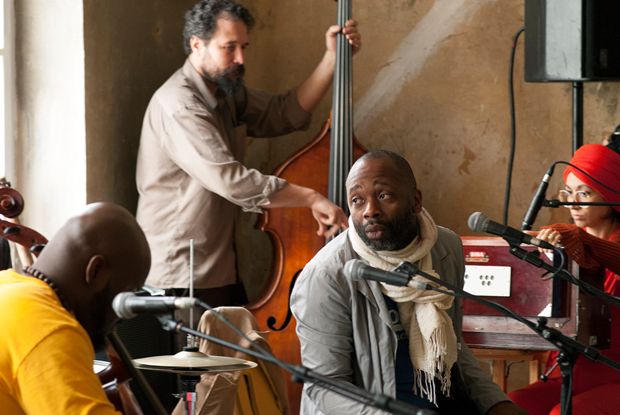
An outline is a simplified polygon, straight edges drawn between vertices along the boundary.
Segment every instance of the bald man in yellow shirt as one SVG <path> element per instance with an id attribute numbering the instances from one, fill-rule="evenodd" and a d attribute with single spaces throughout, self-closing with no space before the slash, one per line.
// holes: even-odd
<path id="1" fill-rule="evenodd" d="M 117 320 L 111 307 L 114 296 L 120 292 L 135 290 L 143 285 L 150 267 L 150 253 L 145 236 L 131 214 L 120 206 L 99 203 L 88 206 L 82 214 L 72 217 L 46 246 L 32 268 L 25 267 L 25 276 L 9 269 L 0 273 L 0 413 L 13 415 L 30 414 L 43 415 L 50 414 L 119 414 L 107 399 L 100 382 L 93 370 L 94 348 L 101 345 Z"/>

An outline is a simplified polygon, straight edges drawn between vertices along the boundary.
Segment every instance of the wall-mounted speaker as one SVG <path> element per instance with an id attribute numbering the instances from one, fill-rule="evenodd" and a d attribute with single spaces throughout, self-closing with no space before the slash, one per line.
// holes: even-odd
<path id="1" fill-rule="evenodd" d="M 612 81 L 620 81 L 620 45 L 618 25 L 620 18 L 620 1 L 616 0 L 525 0 L 525 81 L 530 82 L 557 82 Z"/>

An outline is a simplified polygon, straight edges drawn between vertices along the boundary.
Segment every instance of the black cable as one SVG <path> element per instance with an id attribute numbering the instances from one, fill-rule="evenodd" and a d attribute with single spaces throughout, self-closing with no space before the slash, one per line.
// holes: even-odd
<path id="1" fill-rule="evenodd" d="M 574 372 L 572 377 L 570 375 L 566 390 L 569 393 L 562 393 L 560 405 L 561 410 L 560 414 L 572 414 L 572 394 L 573 388 Z M 565 355 L 565 359 L 571 359 L 570 356 Z M 571 364 L 575 365 L 576 361 Z"/>
<path id="2" fill-rule="evenodd" d="M 591 179 L 598 184 L 611 191 L 617 194 L 620 194 L 620 191 L 613 189 L 602 183 L 580 168 L 568 162 L 562 161 L 558 161 L 553 164 L 553 165 L 560 164 L 565 164 L 574 168 L 582 173 Z"/>
<path id="3" fill-rule="evenodd" d="M 546 280 L 544 281 L 552 279 L 558 275 L 564 267 L 565 261 L 565 257 L 563 253 L 559 250 L 559 248 L 554 249 L 559 252 L 560 261 L 560 265 L 557 267 L 556 271 L 552 273 L 553 274 L 546 278 L 544 278 L 544 276 L 552 272 L 549 271 L 541 276 L 541 279 Z"/>
<path id="4" fill-rule="evenodd" d="M 256 351 L 258 355 L 254 355 L 254 357 L 262 359 L 273 364 L 277 365 L 291 373 L 296 373 L 298 367 L 287 362 L 278 359 L 252 340 L 244 333 L 229 321 L 226 317 L 204 302 L 199 300 L 198 305 L 211 312 L 228 327 L 234 331 L 239 336 L 249 342 L 249 343 Z M 352 395 L 344 391 L 337 391 L 337 393 L 342 393 L 346 397 L 360 403 L 368 405 L 373 405 L 370 401 L 363 400 L 358 396 Z M 221 344 L 226 347 L 237 350 L 238 345 L 221 340 Z M 316 380 L 314 384 L 324 387 L 329 388 L 330 385 L 320 380 Z"/>
<path id="5" fill-rule="evenodd" d="M 571 274 L 562 269 L 558 274 L 560 278 L 564 279 L 577 286 L 583 291 L 587 294 L 596 298 L 602 299 L 611 304 L 616 306 L 620 306 L 620 298 L 611 295 L 594 287 L 591 285 L 581 280 L 576 278 Z"/>
<path id="6" fill-rule="evenodd" d="M 441 285 L 453 291 L 452 295 L 470 299 L 501 313 L 505 314 L 514 319 L 521 322 L 530 328 L 535 331 L 535 324 L 524 318 L 518 315 L 508 308 L 498 303 L 488 300 L 479 297 L 462 290 L 457 287 L 421 271 L 416 270 L 416 273 L 431 281 Z M 586 293 L 594 297 L 602 299 L 616 306 L 620 306 L 620 298 L 612 296 L 599 290 L 587 283 L 576 278 L 569 272 L 559 267 L 551 277 L 557 276 L 577 286 Z M 446 294 L 451 294 L 449 293 L 428 285 L 428 289 Z"/>
<path id="7" fill-rule="evenodd" d="M 480 303 L 489 308 L 516 320 L 527 326 L 534 331 L 536 324 L 520 316 L 505 306 L 496 302 L 484 299 L 480 297 L 459 289 L 459 288 L 450 284 L 440 280 L 435 280 L 433 277 L 433 281 L 453 291 L 447 291 L 436 288 L 429 284 L 427 289 L 437 292 L 453 296 L 465 298 Z M 425 275 L 422 276 L 425 278 L 430 279 Z"/>
<path id="8" fill-rule="evenodd" d="M 557 276 L 577 286 L 588 295 L 605 300 L 611 304 L 620 307 L 620 298 L 611 295 L 603 291 L 599 290 L 595 287 L 583 281 L 576 278 L 569 272 L 564 269 L 560 269 L 558 273 L 558 267 L 551 267 L 540 258 L 537 251 L 528 252 L 516 246 L 511 246 L 510 251 L 511 254 L 539 268 L 550 270 L 549 268 L 553 268 L 555 272 L 552 276 Z"/>
<path id="9" fill-rule="evenodd" d="M 511 147 L 508 165 L 507 181 L 503 217 L 503 224 L 507 227 L 509 202 L 510 200 L 511 182 L 516 143 L 516 127 L 515 116 L 514 93 L 513 82 L 514 60 L 515 51 L 518 38 L 525 29 L 525 25 L 517 31 L 513 37 L 511 48 L 509 72 L 509 91 L 510 103 L 511 125 Z"/>
<path id="10" fill-rule="evenodd" d="M 196 304 L 210 311 L 220 320 L 242 338 L 248 341 L 256 351 L 244 348 L 236 344 L 228 342 L 183 326 L 182 324 L 178 326 L 181 331 L 210 340 L 236 351 L 242 351 L 253 356 L 264 360 L 278 366 L 304 381 L 310 381 L 317 385 L 328 389 L 335 393 L 339 394 L 359 403 L 381 409 L 386 410 L 400 408 L 396 413 L 410 413 L 416 415 L 434 415 L 437 413 L 431 410 L 420 409 L 414 406 L 405 404 L 388 397 L 377 393 L 372 394 L 352 384 L 348 384 L 344 382 L 330 379 L 329 378 L 315 373 L 311 377 L 308 377 L 313 371 L 302 366 L 296 366 L 284 361 L 278 359 L 249 338 L 249 337 L 229 321 L 226 317 L 219 313 L 206 303 L 199 300 Z M 379 396 L 383 398 L 380 406 L 377 406 L 377 399 Z M 355 393 L 349 388 L 359 389 L 359 393 Z M 173 321 L 168 321 L 174 325 L 179 324 Z M 169 328 L 177 330 L 174 326 Z"/>

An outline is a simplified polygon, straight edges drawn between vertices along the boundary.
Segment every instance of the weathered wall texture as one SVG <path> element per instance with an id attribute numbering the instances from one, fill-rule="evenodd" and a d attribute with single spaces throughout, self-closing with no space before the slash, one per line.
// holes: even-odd
<path id="1" fill-rule="evenodd" d="M 184 57 L 180 43 L 184 13 L 196 0 L 15 0 L 16 22 L 17 136 L 15 170 L 8 177 L 26 197 L 24 222 L 50 237 L 72 211 L 91 201 L 112 201 L 136 210 L 135 162 L 143 113 L 153 92 L 182 64 Z M 389 149 L 404 155 L 412 165 L 424 197 L 424 204 L 438 223 L 463 235 L 472 235 L 466 220 L 476 210 L 499 222 L 502 216 L 510 140 L 508 89 L 508 64 L 512 36 L 524 23 L 524 0 L 353 0 L 353 13 L 363 35 L 363 49 L 354 59 L 355 134 L 367 149 Z M 324 53 L 324 32 L 336 19 L 336 3 L 330 0 L 242 0 L 258 20 L 247 51 L 247 84 L 281 93 L 307 77 Z M 508 225 L 518 227 L 541 179 L 552 162 L 571 158 L 571 84 L 528 84 L 523 81 L 523 36 L 519 42 L 515 63 L 515 88 L 517 119 L 517 145 Z M 247 164 L 268 174 L 296 150 L 313 139 L 328 116 L 332 101 L 328 96 L 316 111 L 310 130 L 279 138 L 249 141 Z M 618 83 L 586 83 L 584 89 L 586 143 L 598 143 L 620 123 Z M 240 272 L 252 297 L 260 288 L 269 270 L 271 251 L 267 237 L 252 228 L 257 215 L 242 214 L 238 234 Z M 542 210 L 534 227 L 570 219 L 565 209 Z M 560 188 L 562 167 L 557 168 L 548 195 Z"/>
<path id="2" fill-rule="evenodd" d="M 184 13 L 195 1 L 137 0 L 98 1 L 64 0 L 45 1 L 15 0 L 17 127 L 15 168 L 6 175 L 24 196 L 26 203 L 22 221 L 50 238 L 71 213 L 92 202 L 101 201 L 116 202 L 135 212 L 137 201 L 135 183 L 135 163 L 143 115 L 151 95 L 186 59 L 180 43 Z"/>
<path id="3" fill-rule="evenodd" d="M 15 184 L 26 196 L 25 222 L 50 237 L 71 211 L 87 202 L 103 200 L 117 202 L 134 211 L 137 198 L 135 187 L 135 159 L 143 113 L 152 94 L 182 63 L 184 58 L 180 42 L 184 12 L 195 0 L 120 0 L 98 1 L 58 0 L 16 0 L 16 59 L 18 135 Z M 354 0 L 353 13 L 363 35 L 363 49 L 354 59 L 355 134 L 367 149 L 389 149 L 404 155 L 412 164 L 424 196 L 424 204 L 438 222 L 462 235 L 471 235 L 466 222 L 472 212 L 481 211 L 494 220 L 501 221 L 510 144 L 508 93 L 508 64 L 512 36 L 524 23 L 524 0 Z M 280 93 L 294 86 L 309 75 L 324 53 L 324 32 L 336 19 L 336 3 L 330 0 L 242 0 L 257 19 L 247 52 L 247 84 Z M 515 63 L 515 86 L 517 117 L 517 144 L 509 224 L 517 228 L 541 179 L 552 161 L 571 158 L 571 84 L 530 84 L 523 82 L 523 37 L 519 40 Z M 279 138 L 249 141 L 247 164 L 268 174 L 296 150 L 313 139 L 328 116 L 332 101 L 328 96 L 316 111 L 310 130 Z M 619 124 L 618 83 L 586 83 L 585 88 L 585 143 L 599 142 Z M 251 296 L 258 291 L 268 270 L 271 253 L 267 237 L 253 229 L 255 215 L 243 214 L 238 235 L 240 270 Z M 565 209 L 542 210 L 534 227 L 568 219 Z M 562 167 L 557 169 L 549 195 L 560 187 Z"/>
<path id="4" fill-rule="evenodd" d="M 140 0 L 84 1 L 84 21 L 86 128 L 87 180 L 87 202 L 107 201 L 120 204 L 135 212 L 138 197 L 135 184 L 135 166 L 143 116 L 151 96 L 183 63 L 185 58 L 181 43 L 184 13 L 196 1 Z"/>
<path id="5" fill-rule="evenodd" d="M 423 194 L 424 205 L 439 224 L 450 228 L 461 235 L 475 235 L 467 226 L 467 218 L 478 210 L 501 223 L 510 146 L 510 127 L 508 85 L 510 47 L 513 35 L 524 23 L 524 0 L 361 0 L 353 2 L 353 16 L 359 23 L 363 38 L 363 48 L 354 59 L 355 136 L 369 150 L 386 149 L 401 153 L 411 163 Z M 253 0 L 245 2 L 255 13 L 259 23 L 250 36 L 247 83 L 274 91 L 281 91 L 298 83 L 320 58 L 324 49 L 323 30 L 335 21 L 336 4 L 329 1 L 298 1 Z M 572 84 L 525 83 L 523 77 L 523 38 L 522 34 L 517 47 L 514 76 L 517 118 L 517 141 L 508 224 L 518 228 L 544 173 L 554 161 L 571 159 Z M 620 122 L 618 83 L 586 83 L 584 87 L 584 143 L 600 143 Z M 296 149 L 313 138 L 330 110 L 330 98 L 326 98 L 315 114 L 311 130 L 282 138 L 251 141 L 247 162 L 263 171 L 271 171 Z M 239 239 L 247 242 L 240 244 L 241 257 L 252 258 L 251 263 L 241 261 L 241 269 L 252 295 L 254 288 L 252 282 L 260 278 L 269 267 L 270 254 L 264 247 L 267 239 L 251 229 L 254 217 L 243 216 Z M 570 220 L 565 209 L 542 209 L 534 227 Z M 547 196 L 560 189 L 563 166 L 558 166 Z"/>
<path id="6" fill-rule="evenodd" d="M 48 237 L 56 231 L 58 224 L 64 222 L 70 212 L 83 207 L 86 202 L 84 92 L 84 58 L 82 5 L 80 0 L 56 0 L 50 1 L 22 0 L 15 2 L 16 66 L 16 107 L 17 137 L 15 145 L 16 152 L 13 171 L 7 171 L 7 179 L 23 194 L 25 201 L 23 222 Z"/>

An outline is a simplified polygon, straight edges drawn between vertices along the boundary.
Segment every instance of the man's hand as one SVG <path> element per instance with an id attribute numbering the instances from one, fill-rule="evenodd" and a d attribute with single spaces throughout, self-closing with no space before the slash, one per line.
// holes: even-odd
<path id="1" fill-rule="evenodd" d="M 323 236 L 327 238 L 335 235 L 341 229 L 346 229 L 348 226 L 348 219 L 344 211 L 315 190 L 290 183 L 281 190 L 271 196 L 269 204 L 262 207 L 269 209 L 285 207 L 310 207 L 314 217 L 319 225 L 318 235 Z"/>
<path id="2" fill-rule="evenodd" d="M 327 49 L 322 59 L 319 64 L 310 76 L 298 86 L 297 93 L 299 102 L 302 108 L 308 113 L 312 113 L 324 96 L 332 83 L 335 65 L 336 34 L 343 31 L 352 46 L 352 51 L 354 54 L 361 48 L 361 36 L 357 30 L 357 23 L 353 20 L 347 21 L 344 30 L 339 26 L 331 26 L 326 33 L 326 41 Z"/>
<path id="3" fill-rule="evenodd" d="M 317 235 L 329 238 L 337 234 L 340 229 L 346 229 L 348 226 L 348 219 L 343 210 L 321 195 L 317 193 L 315 202 L 311 206 L 312 212 L 319 225 Z"/>
<path id="4" fill-rule="evenodd" d="M 490 408 L 486 414 L 487 415 L 530 415 L 527 411 L 519 407 L 510 401 L 505 401 L 497 404 Z"/>
<path id="5" fill-rule="evenodd" d="M 344 29 L 336 25 L 329 28 L 326 34 L 326 41 L 327 51 L 335 53 L 336 49 L 336 35 L 342 31 L 346 36 L 352 46 L 352 55 L 358 52 L 361 47 L 361 36 L 357 29 L 357 22 L 353 20 L 347 21 Z"/>

